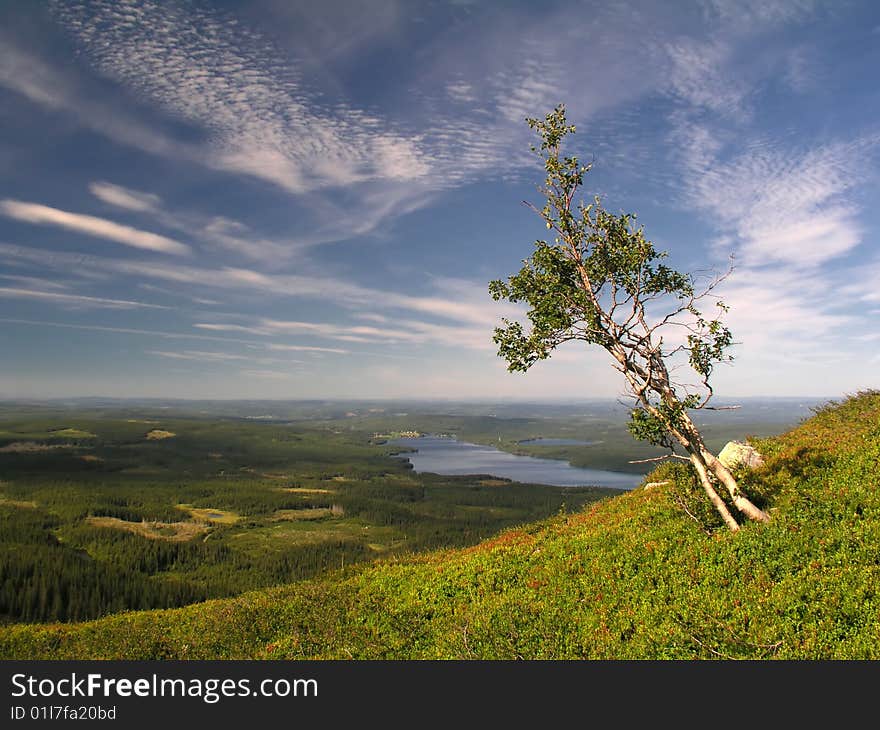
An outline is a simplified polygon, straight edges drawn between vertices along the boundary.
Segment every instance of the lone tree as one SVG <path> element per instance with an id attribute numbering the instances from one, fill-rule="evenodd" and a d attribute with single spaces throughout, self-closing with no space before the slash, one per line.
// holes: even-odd
<path id="1" fill-rule="evenodd" d="M 500 356 L 508 362 L 508 370 L 525 372 L 538 361 L 547 359 L 559 345 L 572 340 L 602 347 L 612 356 L 614 367 L 623 374 L 629 395 L 635 399 L 628 428 L 634 437 L 670 449 L 669 457 L 689 459 L 707 496 L 731 531 L 740 525 L 715 487 L 722 485 L 736 509 L 749 520 L 768 521 L 768 515 L 748 499 L 729 470 L 707 447 L 689 412 L 709 407 L 713 392 L 709 379 L 716 364 L 732 359 L 727 353 L 733 337 L 720 318 L 728 309 L 712 292 L 728 273 L 710 279 L 699 288 L 695 276 L 679 272 L 661 263 L 667 254 L 657 251 L 630 214 L 615 215 L 605 210 L 597 196 L 590 205 L 574 199 L 591 165 L 582 165 L 576 157 L 562 156 L 561 144 L 576 128 L 567 124 L 563 104 L 541 119 L 526 119 L 540 139 L 540 146 L 531 149 L 543 159 L 547 179 L 539 190 L 547 199 L 542 209 L 526 202 L 544 221 L 554 240 L 535 242 L 535 249 L 518 273 L 488 285 L 494 299 L 527 303 L 529 326 L 505 318 L 493 335 Z M 707 298 L 714 300 L 718 314 L 706 317 L 698 308 Z M 695 382 L 680 382 L 679 371 L 688 368 Z M 675 453 L 678 445 L 688 456 Z"/>

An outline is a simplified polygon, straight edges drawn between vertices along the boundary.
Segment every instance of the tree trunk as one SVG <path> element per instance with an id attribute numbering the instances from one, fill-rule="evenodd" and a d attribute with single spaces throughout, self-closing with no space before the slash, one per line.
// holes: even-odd
<path id="1" fill-rule="evenodd" d="M 697 427 L 687 414 L 683 414 L 682 419 L 685 425 L 686 438 L 682 440 L 679 436 L 679 441 L 685 446 L 693 461 L 695 455 L 699 454 L 699 459 L 727 490 L 736 508 L 749 519 L 761 522 L 769 522 L 770 518 L 768 514 L 752 503 L 741 491 L 736 480 L 724 464 L 708 450 Z"/>
<path id="2" fill-rule="evenodd" d="M 750 519 L 762 522 L 769 522 L 770 518 L 768 514 L 752 503 L 740 490 L 737 482 L 727 467 L 703 446 L 701 450 L 703 458 L 718 480 L 724 485 L 737 509 Z"/>
<path id="3" fill-rule="evenodd" d="M 704 461 L 696 454 L 691 454 L 690 460 L 698 474 L 703 489 L 729 529 L 735 532 L 741 528 L 728 509 L 726 505 L 712 485 Z"/>

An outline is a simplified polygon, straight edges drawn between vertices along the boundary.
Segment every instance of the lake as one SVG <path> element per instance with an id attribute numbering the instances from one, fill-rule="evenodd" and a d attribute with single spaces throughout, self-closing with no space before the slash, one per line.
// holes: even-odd
<path id="1" fill-rule="evenodd" d="M 411 462 L 415 471 L 449 475 L 485 474 L 521 482 L 567 487 L 580 486 L 601 486 L 627 490 L 636 487 L 642 479 L 640 475 L 603 470 L 575 467 L 565 461 L 510 454 L 491 447 L 463 442 L 447 437 L 425 436 L 418 438 L 398 438 L 389 443 L 414 448 L 419 451 L 400 455 Z"/>

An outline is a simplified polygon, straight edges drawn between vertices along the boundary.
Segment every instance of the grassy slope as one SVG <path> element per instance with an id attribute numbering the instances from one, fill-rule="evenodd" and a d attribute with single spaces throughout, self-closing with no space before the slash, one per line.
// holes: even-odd
<path id="1" fill-rule="evenodd" d="M 690 658 L 880 658 L 880 488 L 880 393 L 866 393 L 823 411 L 786 435 L 758 442 L 769 458 L 766 466 L 743 481 L 773 509 L 770 525 L 748 525 L 736 535 L 717 530 L 709 536 L 671 503 L 669 486 L 637 490 L 594 505 L 580 514 L 560 516 L 502 534 L 471 549 L 441 552 L 353 570 L 334 577 L 173 610 L 122 614 L 80 625 L 8 627 L 0 630 L 0 656 L 8 658 Z M 667 466 L 648 480 L 677 473 Z"/>

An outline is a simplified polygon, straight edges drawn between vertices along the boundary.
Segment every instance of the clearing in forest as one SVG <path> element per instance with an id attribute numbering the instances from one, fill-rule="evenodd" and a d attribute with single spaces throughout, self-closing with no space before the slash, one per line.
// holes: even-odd
<path id="1" fill-rule="evenodd" d="M 125 530 L 140 535 L 149 539 L 164 540 L 175 542 L 187 541 L 207 532 L 208 528 L 205 524 L 187 521 L 175 522 L 148 521 L 134 522 L 111 517 L 87 517 L 85 521 L 94 526 Z"/>
<path id="2" fill-rule="evenodd" d="M 153 429 L 146 434 L 146 438 L 149 440 L 161 440 L 173 437 L 177 435 L 173 432 L 158 429 Z"/>

